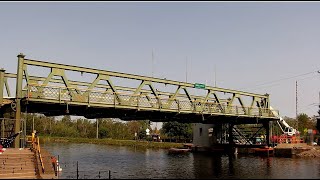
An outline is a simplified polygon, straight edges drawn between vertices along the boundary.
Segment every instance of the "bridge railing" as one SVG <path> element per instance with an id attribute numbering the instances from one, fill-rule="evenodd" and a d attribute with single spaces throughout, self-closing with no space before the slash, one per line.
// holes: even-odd
<path id="1" fill-rule="evenodd" d="M 73 102 L 82 103 L 88 106 L 96 106 L 117 107 L 142 110 L 155 110 L 191 113 L 212 114 L 244 115 L 249 116 L 274 117 L 269 108 L 260 108 L 237 106 L 233 105 L 229 106 L 227 103 L 205 102 L 205 103 L 185 98 L 182 98 L 173 100 L 169 98 L 153 97 L 141 94 L 135 95 L 130 92 L 126 93 L 126 92 L 117 93 L 99 90 L 91 90 L 76 88 L 71 88 L 52 86 L 48 85 L 44 86 L 35 84 L 29 84 L 26 89 L 23 89 L 23 95 L 29 100 L 35 101 L 40 100 L 52 101 L 54 103 L 64 103 Z"/>

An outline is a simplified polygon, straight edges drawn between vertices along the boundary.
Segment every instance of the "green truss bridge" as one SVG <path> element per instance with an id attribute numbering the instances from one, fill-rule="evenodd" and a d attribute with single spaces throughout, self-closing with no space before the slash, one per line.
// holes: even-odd
<path id="1" fill-rule="evenodd" d="M 30 59 L 26 59 L 24 54 L 18 54 L 18 62 L 17 73 L 8 73 L 3 69 L 0 70 L 0 110 L 2 115 L 6 112 L 11 111 L 15 111 L 15 119 L 20 119 L 21 112 L 36 113 L 42 113 L 48 116 L 67 115 L 72 115 L 83 116 L 87 118 L 119 118 L 123 120 L 139 120 L 146 119 L 157 122 L 175 121 L 189 123 L 206 123 L 210 124 L 219 123 L 248 124 L 279 120 L 270 109 L 270 100 L 268 94 L 257 94 L 253 93 L 208 86 L 200 83 L 190 83 L 151 77 L 109 71 L 77 66 L 54 63 Z M 12 96 L 10 90 L 14 89 L 9 87 L 12 83 L 15 87 L 15 96 Z M 15 126 L 17 133 L 20 128 L 17 122 Z"/>
<path id="2" fill-rule="evenodd" d="M 17 74 L 7 73 L 2 68 L 0 79 L 0 103 L 5 107 L 10 105 L 16 112 L 18 103 L 20 103 L 20 111 L 25 111 L 26 106 L 28 112 L 36 112 L 54 116 L 67 114 L 84 116 L 88 118 L 95 118 L 104 117 L 119 118 L 123 120 L 132 120 L 149 119 L 153 121 L 169 121 L 174 120 L 192 122 L 212 123 L 216 120 L 223 119 L 236 119 L 242 121 L 253 119 L 278 120 L 273 114 L 270 109 L 269 98 L 268 94 L 263 95 L 208 86 L 204 84 L 194 83 L 196 84 L 163 79 L 95 69 L 54 63 L 28 59 L 25 59 L 23 53 L 18 56 L 18 69 Z M 16 97 L 11 97 L 8 79 L 14 78 L 16 82 Z M 67 74 L 71 72 L 78 73 L 80 81 L 73 80 L 75 74 Z M 85 75 L 91 75 L 91 80 L 83 81 Z M 125 79 L 128 84 L 126 87 L 120 85 Z M 39 71 L 43 74 L 47 72 L 47 76 L 39 76 Z M 28 70 L 32 68 L 33 74 Z"/>

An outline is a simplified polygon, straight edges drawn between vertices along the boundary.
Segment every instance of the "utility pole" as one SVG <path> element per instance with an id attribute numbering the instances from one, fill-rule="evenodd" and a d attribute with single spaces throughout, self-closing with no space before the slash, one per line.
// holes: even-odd
<path id="1" fill-rule="evenodd" d="M 152 49 L 152 77 L 154 77 L 154 49 Z M 156 123 L 156 128 L 157 126 L 157 121 Z"/>
<path id="2" fill-rule="evenodd" d="M 215 64 L 214 71 L 215 74 L 214 79 L 214 85 L 216 88 L 216 66 Z"/>
<path id="3" fill-rule="evenodd" d="M 96 120 L 96 139 L 98 139 L 98 117 Z"/>
<path id="4" fill-rule="evenodd" d="M 186 56 L 186 84 L 188 80 L 187 81 L 188 71 L 188 58 Z"/>
<path id="5" fill-rule="evenodd" d="M 154 77 L 154 49 L 152 49 L 152 77 Z"/>
<path id="6" fill-rule="evenodd" d="M 298 119 L 298 95 L 297 94 L 298 84 L 296 80 L 296 122 L 297 120 L 296 124 L 296 128 L 298 131 L 298 124 L 299 126 Z"/>

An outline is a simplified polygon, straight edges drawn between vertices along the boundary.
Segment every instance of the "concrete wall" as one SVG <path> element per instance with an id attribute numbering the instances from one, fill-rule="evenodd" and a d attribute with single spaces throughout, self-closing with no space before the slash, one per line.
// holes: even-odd
<path id="1" fill-rule="evenodd" d="M 205 147 L 211 147 L 212 145 L 216 140 L 215 133 L 213 132 L 214 130 L 214 125 L 212 124 L 206 124 L 198 123 L 194 123 L 193 126 L 193 144 L 194 146 Z M 210 133 L 209 131 L 210 128 Z"/>

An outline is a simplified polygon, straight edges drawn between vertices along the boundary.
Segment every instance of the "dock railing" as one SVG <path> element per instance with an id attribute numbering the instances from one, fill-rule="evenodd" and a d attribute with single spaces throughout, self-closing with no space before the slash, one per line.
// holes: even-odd
<path id="1" fill-rule="evenodd" d="M 284 137 L 279 137 L 277 141 L 279 144 L 284 143 L 294 144 L 298 143 L 302 143 L 305 141 L 299 137 L 294 137 L 282 136 Z"/>
<path id="2" fill-rule="evenodd" d="M 42 171 L 43 174 L 45 172 L 45 168 L 43 163 L 43 159 L 41 153 L 41 149 L 39 139 L 39 137 L 36 137 L 34 132 L 33 134 L 32 132 L 32 136 L 27 136 L 27 139 L 30 139 L 31 137 L 32 149 L 35 151 L 36 157 L 40 162 Z"/>

